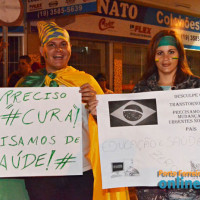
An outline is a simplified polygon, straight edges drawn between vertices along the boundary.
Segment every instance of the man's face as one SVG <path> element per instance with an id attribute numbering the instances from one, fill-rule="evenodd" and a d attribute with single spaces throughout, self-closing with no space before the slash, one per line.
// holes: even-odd
<path id="1" fill-rule="evenodd" d="M 71 44 L 63 39 L 57 38 L 53 38 L 55 39 L 50 40 L 45 46 L 40 48 L 41 55 L 44 57 L 45 61 L 46 68 L 48 73 L 52 73 L 63 68 L 67 66 L 71 55 Z"/>
<path id="2" fill-rule="evenodd" d="M 30 71 L 30 66 L 27 62 L 26 59 L 20 59 L 19 61 L 18 70 L 19 72 L 25 75 L 26 74 Z"/>

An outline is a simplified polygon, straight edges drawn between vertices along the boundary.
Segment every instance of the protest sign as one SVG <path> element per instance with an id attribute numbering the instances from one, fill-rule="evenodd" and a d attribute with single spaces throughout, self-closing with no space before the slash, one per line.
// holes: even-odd
<path id="1" fill-rule="evenodd" d="M 74 175 L 78 175 L 82 174 L 82 140 L 81 95 L 79 92 L 79 88 L 70 88 L 66 87 L 52 88 L 47 87 L 43 88 L 1 88 L 0 93 L 0 125 L 1 129 L 0 140 L 0 177 L 36 176 Z"/>
<path id="2" fill-rule="evenodd" d="M 101 167 L 103 188 L 111 188 L 127 186 L 157 186 L 161 183 L 165 183 L 170 179 L 175 179 L 180 176 L 183 180 L 196 180 L 200 175 L 200 159 L 199 155 L 200 149 L 200 89 L 191 89 L 189 90 L 179 90 L 124 94 L 102 95 L 98 96 L 99 103 L 97 109 L 97 114 Z"/>

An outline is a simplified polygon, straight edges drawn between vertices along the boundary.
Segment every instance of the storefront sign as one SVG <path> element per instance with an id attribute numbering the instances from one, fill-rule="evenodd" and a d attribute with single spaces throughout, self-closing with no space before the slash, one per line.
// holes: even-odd
<path id="1" fill-rule="evenodd" d="M 1 128 L 0 145 L 1 152 L 0 157 L 0 177 L 38 176 L 72 175 L 78 175 L 82 174 L 82 128 L 81 105 L 81 96 L 78 88 L 59 87 L 61 88 L 2 88 L 0 92 L 0 124 Z"/>
<path id="2" fill-rule="evenodd" d="M 98 13 L 94 14 L 75 16 L 75 19 L 68 23 L 65 28 L 70 31 L 71 35 L 74 36 L 89 38 L 93 37 L 92 38 L 111 41 L 109 40 L 133 43 L 147 44 L 156 33 L 161 30 L 166 29 L 173 29 L 177 31 L 181 38 L 184 44 L 185 48 L 200 50 L 200 18 L 189 16 L 184 15 L 173 12 L 166 11 L 161 9 L 152 8 L 131 3 L 113 0 L 100 0 L 98 5 Z"/>
<path id="3" fill-rule="evenodd" d="M 69 15 L 74 15 L 83 13 L 96 12 L 97 10 L 97 0 L 28 0 L 27 5 L 27 19 L 30 20 L 38 20 L 56 17 L 58 16 Z"/>
<path id="4" fill-rule="evenodd" d="M 198 153 L 200 150 L 200 89 L 188 89 L 190 90 L 165 91 L 142 93 L 103 95 L 98 95 L 98 99 L 99 103 L 97 109 L 100 154 L 103 188 L 111 188 L 127 186 L 157 186 L 160 181 L 168 181 L 171 177 L 159 174 L 159 172 L 177 172 L 181 171 L 190 172 L 200 172 L 200 158 Z M 183 176 L 184 180 L 188 179 L 194 181 L 200 177 L 195 175 L 193 177 L 189 176 Z"/>
<path id="5" fill-rule="evenodd" d="M 77 16 L 74 22 L 66 26 L 66 29 L 69 30 L 83 32 L 83 36 L 88 37 L 85 33 L 92 33 L 96 34 L 96 38 L 99 39 L 111 40 L 147 44 L 152 37 L 159 31 L 165 29 L 172 29 L 176 30 L 179 34 L 186 48 L 200 50 L 200 18 L 189 16 L 183 15 L 176 13 L 154 8 L 138 5 L 137 4 L 111 0 L 100 0 L 99 2 L 98 13 L 94 15 L 81 16 Z M 77 33 L 72 33 L 75 35 Z"/>
<path id="6" fill-rule="evenodd" d="M 8 27 L 8 33 L 24 33 L 24 26 L 10 26 L 12 27 Z M 2 27 L 0 27 L 0 32 L 2 32 Z"/>
<path id="7" fill-rule="evenodd" d="M 186 30 L 190 31 L 199 32 L 200 28 L 200 19 L 195 17 L 183 15 L 177 13 L 166 11 L 160 9 L 150 8 L 145 6 L 141 6 L 136 4 L 124 2 L 120 2 L 115 0 L 101 0 L 99 4 L 98 11 L 98 13 L 107 17 L 111 17 L 111 18 L 127 20 L 146 24 L 159 26 L 171 28 L 177 28 Z"/>

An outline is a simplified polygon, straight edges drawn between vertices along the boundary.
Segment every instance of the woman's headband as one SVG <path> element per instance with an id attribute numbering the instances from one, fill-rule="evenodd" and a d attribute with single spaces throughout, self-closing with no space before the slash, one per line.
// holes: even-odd
<path id="1" fill-rule="evenodd" d="M 176 39 L 172 36 L 163 36 L 160 40 L 159 45 L 158 43 L 158 47 L 163 46 L 173 46 L 177 48 L 177 44 Z"/>

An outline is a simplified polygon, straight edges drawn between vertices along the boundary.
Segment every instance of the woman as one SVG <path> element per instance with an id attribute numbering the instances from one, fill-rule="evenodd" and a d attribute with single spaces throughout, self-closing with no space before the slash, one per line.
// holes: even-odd
<path id="1" fill-rule="evenodd" d="M 140 82 L 137 84 L 133 90 L 133 92 L 138 92 L 155 91 L 171 89 L 179 89 L 200 88 L 200 79 L 192 74 L 191 70 L 188 66 L 183 45 L 181 41 L 174 30 L 164 30 L 159 32 L 155 35 L 151 41 L 149 46 L 147 58 L 147 62 L 148 66 L 142 77 Z"/>
<path id="2" fill-rule="evenodd" d="M 174 30 L 164 30 L 157 33 L 153 38 L 150 43 L 148 51 L 147 60 L 147 67 L 145 72 L 142 77 L 140 82 L 137 84 L 133 90 L 133 92 L 141 92 L 154 91 L 183 89 L 198 88 L 200 87 L 200 79 L 192 74 L 192 73 L 188 66 L 183 45 L 181 41 Z M 182 199 L 187 200 L 200 198 L 199 192 L 192 190 L 185 190 L 187 189 L 179 190 L 165 190 L 154 187 L 138 187 L 137 190 L 137 195 L 139 200 L 169 199 Z"/>
<path id="3" fill-rule="evenodd" d="M 145 72 L 140 81 L 134 88 L 133 92 L 140 92 L 155 91 L 183 89 L 198 88 L 200 87 L 200 79 L 192 74 L 192 73 L 188 66 L 183 45 L 181 41 L 174 30 L 164 30 L 157 33 L 153 38 L 150 43 L 148 51 L 147 60 L 148 65 Z M 187 200 L 196 199 L 200 199 L 200 194 L 198 194 L 197 190 L 165 190 L 154 187 L 137 187 L 137 194 L 138 200 L 168 200 L 166 199 L 175 200 L 182 199 Z M 94 100 L 89 102 L 89 106 L 90 112 L 94 115 L 96 115 L 96 107 L 98 104 L 98 100 Z"/>

